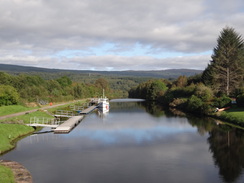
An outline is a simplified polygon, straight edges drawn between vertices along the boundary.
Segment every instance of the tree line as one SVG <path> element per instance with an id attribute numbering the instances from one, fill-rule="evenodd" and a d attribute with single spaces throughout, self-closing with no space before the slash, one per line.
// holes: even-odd
<path id="1" fill-rule="evenodd" d="M 5 105 L 23 104 L 31 102 L 39 103 L 44 104 L 51 102 L 56 102 L 73 100 L 85 98 L 96 97 L 100 97 L 102 94 L 102 89 L 105 89 L 107 95 L 112 98 L 119 97 L 124 92 L 120 91 L 116 91 L 111 89 L 106 79 L 100 78 L 96 80 L 94 84 L 89 84 L 82 82 L 73 82 L 69 77 L 65 76 L 56 79 L 46 80 L 39 76 L 35 75 L 19 74 L 21 75 L 11 75 L 4 72 L 0 72 L 0 106 Z"/>
<path id="2" fill-rule="evenodd" d="M 148 100 L 155 100 L 171 107 L 175 107 L 181 109 L 200 114 L 210 114 L 217 108 L 222 108 L 230 105 L 233 98 L 235 98 L 239 106 L 244 106 L 244 42 L 242 36 L 236 32 L 234 28 L 226 27 L 221 31 L 217 41 L 217 45 L 213 50 L 212 59 L 202 74 L 199 74 L 192 77 L 181 76 L 175 81 L 171 82 L 164 80 L 153 80 L 142 83 L 129 91 L 129 97 L 139 97 Z"/>

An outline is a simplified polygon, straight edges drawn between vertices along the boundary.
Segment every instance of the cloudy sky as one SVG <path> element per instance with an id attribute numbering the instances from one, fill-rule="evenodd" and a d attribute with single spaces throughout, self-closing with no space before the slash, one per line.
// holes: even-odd
<path id="1" fill-rule="evenodd" d="M 49 68 L 91 70 L 157 70 L 175 68 L 181 68 L 204 69 L 211 58 L 212 50 L 216 45 L 216 41 L 221 30 L 226 26 L 233 27 L 239 34 L 244 35 L 244 0 L 0 0 L 0 63 L 42 67 Z"/>

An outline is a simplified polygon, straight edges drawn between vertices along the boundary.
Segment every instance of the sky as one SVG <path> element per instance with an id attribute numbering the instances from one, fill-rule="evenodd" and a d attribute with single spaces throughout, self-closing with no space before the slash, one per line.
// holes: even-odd
<path id="1" fill-rule="evenodd" d="M 204 70 L 211 59 L 213 49 L 217 44 L 217 39 L 222 29 L 228 26 L 234 28 L 239 35 L 244 35 L 244 0 L 0 0 L 0 63 L 27 66 L 62 69 L 118 71 L 127 70 L 154 70 L 177 69 L 187 68 Z"/>

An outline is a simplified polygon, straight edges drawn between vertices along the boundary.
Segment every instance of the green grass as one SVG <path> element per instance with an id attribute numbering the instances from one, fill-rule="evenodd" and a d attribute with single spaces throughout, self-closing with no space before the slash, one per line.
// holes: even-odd
<path id="1" fill-rule="evenodd" d="M 0 116 L 2 116 L 16 113 L 30 110 L 34 109 L 38 109 L 40 107 L 27 107 L 20 105 L 12 105 L 8 106 L 1 106 L 0 109 Z M 83 99 L 78 102 L 71 101 L 69 104 L 67 104 L 60 106 L 48 109 L 48 111 L 52 112 L 56 110 L 61 109 L 70 105 L 76 104 L 77 105 L 83 105 L 87 100 L 88 99 Z M 44 106 L 42 107 L 47 107 L 48 105 Z M 54 103 L 57 104 L 59 103 Z"/>
<path id="2" fill-rule="evenodd" d="M 39 107 L 32 107 L 32 108 L 19 105 L 11 105 L 9 106 L 1 106 L 0 109 L 0 116 L 2 116 L 15 113 L 21 112 L 37 108 Z"/>
<path id="3" fill-rule="evenodd" d="M 43 111 L 39 110 L 38 111 L 27 114 L 22 115 L 8 118 L 1 120 L 0 119 L 0 123 L 8 123 L 23 124 L 28 124 L 30 122 L 30 118 L 33 117 L 40 117 L 38 118 L 42 117 L 49 118 L 54 118 L 54 117 L 50 115 Z"/>
<path id="4" fill-rule="evenodd" d="M 222 119 L 226 120 L 227 121 L 232 122 L 236 124 L 244 124 L 244 108 L 243 108 L 234 107 L 229 109 L 225 111 L 223 111 L 221 112 L 219 117 Z"/>
<path id="5" fill-rule="evenodd" d="M 26 135 L 34 131 L 35 130 L 31 127 L 25 125 L 11 124 L 0 124 L 0 152 L 2 153 L 12 149 L 13 148 L 14 148 L 15 143 L 14 145 L 15 140 L 22 136 Z"/>
<path id="6" fill-rule="evenodd" d="M 13 173 L 11 169 L 7 167 L 0 165 L 0 182 L 3 183 L 15 183 L 15 181 Z"/>

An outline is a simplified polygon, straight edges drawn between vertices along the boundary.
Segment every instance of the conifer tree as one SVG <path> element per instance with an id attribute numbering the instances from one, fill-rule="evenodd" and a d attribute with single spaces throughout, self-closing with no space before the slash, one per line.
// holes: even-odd
<path id="1" fill-rule="evenodd" d="M 233 28 L 227 27 L 221 31 L 220 35 L 217 40 L 217 46 L 213 49 L 212 59 L 203 73 L 203 80 L 205 84 L 210 85 L 218 92 L 222 92 L 228 95 L 243 84 L 244 72 L 244 42 L 242 36 L 236 32 Z"/>

